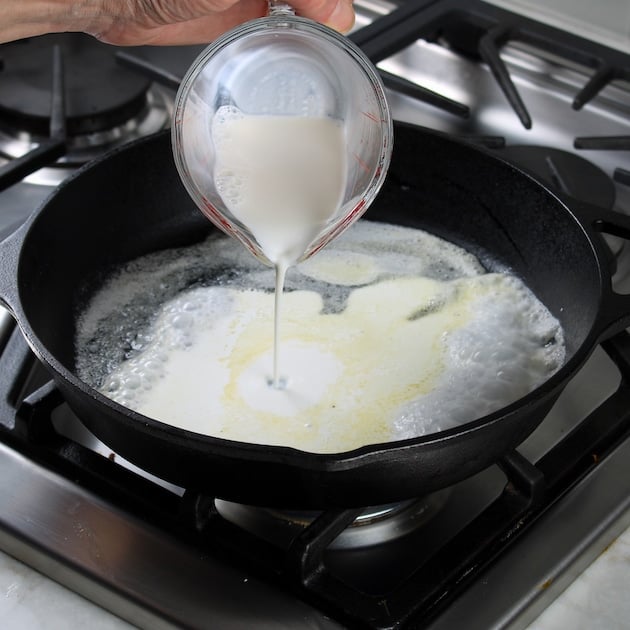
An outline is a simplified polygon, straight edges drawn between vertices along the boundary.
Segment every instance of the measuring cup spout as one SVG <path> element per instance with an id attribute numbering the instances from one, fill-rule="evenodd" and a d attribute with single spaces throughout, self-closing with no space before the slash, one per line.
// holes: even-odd
<path id="1" fill-rule="evenodd" d="M 366 211 L 384 181 L 391 157 L 393 126 L 382 80 L 371 62 L 355 44 L 332 29 L 311 20 L 295 16 L 289 3 L 269 0 L 269 16 L 240 25 L 211 44 L 190 67 L 177 94 L 172 129 L 172 143 L 176 165 L 186 189 L 203 213 L 224 231 L 240 240 L 256 257 L 270 265 L 303 261 L 328 243 Z"/>

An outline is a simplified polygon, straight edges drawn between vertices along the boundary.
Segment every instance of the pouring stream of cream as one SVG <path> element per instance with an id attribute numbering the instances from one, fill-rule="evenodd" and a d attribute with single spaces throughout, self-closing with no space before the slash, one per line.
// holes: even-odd
<path id="1" fill-rule="evenodd" d="M 273 373 L 269 381 L 274 388 L 283 389 L 287 379 L 281 372 L 279 355 L 281 306 L 286 270 L 304 256 L 305 252 L 340 209 L 346 182 L 346 150 L 343 127 L 335 121 L 327 118 L 277 116 L 246 116 L 235 110 L 214 117 L 213 125 L 216 154 L 214 176 L 218 190 L 226 206 L 236 219 L 241 222 L 256 240 L 267 258 L 275 266 L 274 337 Z"/>

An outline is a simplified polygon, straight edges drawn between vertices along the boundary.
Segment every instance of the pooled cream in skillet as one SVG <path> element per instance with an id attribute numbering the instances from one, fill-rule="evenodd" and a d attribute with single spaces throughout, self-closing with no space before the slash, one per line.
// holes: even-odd
<path id="1" fill-rule="evenodd" d="M 198 246 L 152 255 L 134 262 L 110 279 L 82 315 L 78 328 L 77 349 L 79 376 L 113 399 L 152 418 L 196 432 L 239 441 L 290 446 L 313 452 L 340 452 L 368 444 L 407 438 L 441 430 L 497 410 L 530 392 L 563 364 L 564 350 L 561 326 L 519 279 L 507 273 L 486 273 L 474 257 L 457 247 L 418 230 L 362 221 L 315 256 L 288 273 L 281 341 L 283 389 L 270 387 L 273 358 L 273 271 L 263 268 L 232 239 L 215 236 Z"/>

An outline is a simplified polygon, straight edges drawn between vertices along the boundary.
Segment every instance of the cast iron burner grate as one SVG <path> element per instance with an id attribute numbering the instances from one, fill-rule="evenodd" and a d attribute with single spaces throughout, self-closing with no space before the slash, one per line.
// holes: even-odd
<path id="1" fill-rule="evenodd" d="M 515 42 L 585 68 L 589 74 L 585 84 L 574 94 L 571 107 L 577 111 L 593 100 L 608 86 L 619 80 L 630 81 L 630 57 L 625 53 L 522 16 L 479 0 L 408 0 L 396 10 L 354 33 L 351 37 L 375 64 L 380 62 L 412 45 L 417 40 L 438 43 L 465 58 L 481 61 L 487 65 L 515 115 L 525 129 L 531 129 L 533 120 L 528 108 L 500 53 L 504 46 Z M 452 101 L 424 98 L 420 91 L 427 89 L 407 80 L 386 73 L 386 83 L 391 87 L 463 118 L 474 117 L 475 113 L 466 104 Z M 574 148 L 580 150 L 627 151 L 630 147 L 630 135 L 615 136 L 575 137 Z M 626 183 L 630 181 L 630 173 L 625 169 L 620 168 L 615 171 L 615 181 Z"/>
<path id="2" fill-rule="evenodd" d="M 0 74 L 0 156 L 9 162 L 1 172 L 14 172 L 13 182 L 18 182 L 40 168 L 48 166 L 58 168 L 54 175 L 50 170 L 31 182 L 56 185 L 77 167 L 108 150 L 138 137 L 149 135 L 169 126 L 173 98 L 152 84 L 151 80 L 119 63 L 114 49 L 85 34 L 65 33 L 60 35 L 47 35 L 3 44 L 0 48 L 2 67 Z"/>
<path id="3" fill-rule="evenodd" d="M 486 507 L 452 529 L 435 517 L 422 528 L 396 541 L 343 552 L 330 549 L 333 542 L 363 510 L 343 509 L 322 512 L 285 545 L 273 544 L 223 518 L 214 499 L 188 489 L 180 495 L 120 465 L 113 454 L 106 458 L 59 433 L 53 419 L 65 405 L 60 393 L 30 351 L 17 328 L 6 334 L 0 362 L 0 440 L 40 464 L 71 480 L 168 537 L 179 537 L 201 557 L 232 565 L 294 595 L 349 627 L 388 628 L 427 626 L 564 495 L 607 458 L 607 454 L 630 435 L 630 336 L 626 331 L 601 344 L 622 375 L 618 389 L 539 460 L 532 463 L 516 451 L 508 454 L 492 468 L 497 492 L 489 496 Z M 154 604 L 141 596 L 142 584 L 122 584 L 126 597 L 149 608 Z M 75 566 L 86 577 L 99 583 L 112 579 L 111 588 L 121 590 L 121 585 L 109 569 L 104 575 Z M 186 611 L 181 621 L 186 625 Z"/>
<path id="4" fill-rule="evenodd" d="M 630 64 L 626 54 L 503 9 L 479 0 L 464 2 L 460 0 L 411 0 L 395 11 L 359 31 L 352 37 L 375 63 L 392 55 L 417 40 L 442 41 L 464 56 L 481 59 L 488 65 L 507 99 L 524 127 L 530 129 L 532 121 L 526 105 L 519 93 L 500 54 L 501 48 L 511 41 L 519 41 L 593 69 L 593 74 L 574 98 L 572 107 L 578 110 L 591 100 L 606 86 L 616 79 L 630 79 Z"/>
<path id="5" fill-rule="evenodd" d="M 137 74 L 119 67 L 110 47 L 86 35 L 78 34 L 50 35 L 4 44 L 0 50 L 5 65 L 0 78 L 0 124 L 7 130 L 25 132 L 37 137 L 45 137 L 49 131 L 53 76 L 52 53 L 56 46 L 60 48 L 64 60 L 65 78 L 66 125 L 68 135 L 73 136 L 104 131 L 118 126 L 139 114 L 147 104 L 147 93 L 151 82 Z"/>

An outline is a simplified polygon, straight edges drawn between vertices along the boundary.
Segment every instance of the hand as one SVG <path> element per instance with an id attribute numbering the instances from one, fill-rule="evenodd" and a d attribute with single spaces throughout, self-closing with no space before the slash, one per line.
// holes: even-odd
<path id="1" fill-rule="evenodd" d="M 72 31 L 89 33 L 104 42 L 119 45 L 163 45 L 208 43 L 218 35 L 244 21 L 265 15 L 267 11 L 267 0 L 21 0 L 17 3 L 13 0 L 0 0 L 0 43 L 31 36 L 54 32 Z M 293 0 L 291 4 L 299 15 L 313 19 L 342 32 L 349 31 L 355 21 L 352 0 Z"/>

